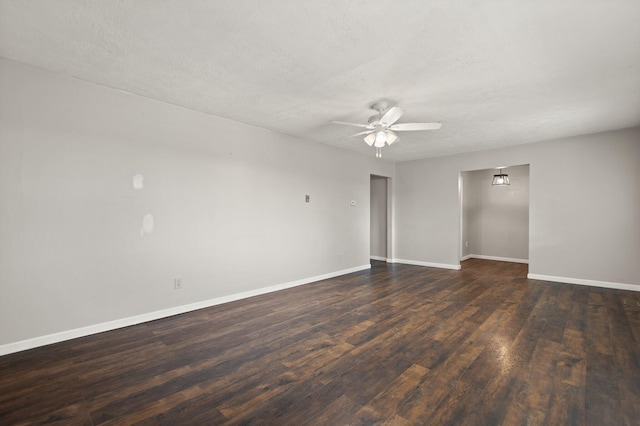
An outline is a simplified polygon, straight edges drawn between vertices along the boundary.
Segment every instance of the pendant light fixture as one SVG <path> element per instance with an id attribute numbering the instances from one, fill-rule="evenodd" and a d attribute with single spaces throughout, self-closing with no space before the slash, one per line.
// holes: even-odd
<path id="1" fill-rule="evenodd" d="M 494 174 L 492 182 L 492 186 L 505 186 L 510 185 L 509 175 L 502 173 L 502 167 L 499 168 L 499 174 Z"/>

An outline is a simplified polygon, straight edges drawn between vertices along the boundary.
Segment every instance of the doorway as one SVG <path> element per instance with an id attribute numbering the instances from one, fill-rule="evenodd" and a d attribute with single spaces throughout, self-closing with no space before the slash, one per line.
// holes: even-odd
<path id="1" fill-rule="evenodd" d="M 389 195 L 390 195 L 390 179 L 382 176 L 372 175 L 370 177 L 370 259 L 382 261 L 387 261 L 390 257 L 390 242 L 391 240 L 389 223 L 391 218 Z"/>
<path id="2" fill-rule="evenodd" d="M 519 166 L 502 167 L 502 173 L 498 168 L 460 172 L 460 204 L 461 208 L 460 233 L 460 261 L 472 258 L 522 263 L 529 263 L 529 165 L 517 165 Z M 500 173 L 508 175 L 510 185 L 496 185 L 493 178 Z"/>

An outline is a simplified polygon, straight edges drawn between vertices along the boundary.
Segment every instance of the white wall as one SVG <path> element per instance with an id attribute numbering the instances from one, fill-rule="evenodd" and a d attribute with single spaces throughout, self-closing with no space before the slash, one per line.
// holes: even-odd
<path id="1" fill-rule="evenodd" d="M 374 258 L 387 258 L 387 177 L 371 176 L 370 206 L 371 210 L 370 221 L 370 255 Z"/>
<path id="2" fill-rule="evenodd" d="M 492 186 L 492 179 L 494 174 L 499 172 L 495 169 L 478 170 L 462 173 L 465 191 L 463 193 L 463 254 L 468 255 L 524 261 L 528 260 L 529 210 L 529 165 L 507 167 L 502 171 L 510 176 L 510 186 Z"/>
<path id="3" fill-rule="evenodd" d="M 0 59 L 0 345 L 312 277 L 369 265 L 369 217 L 370 175 L 393 176 L 394 164 L 106 88 Z M 152 214 L 156 224 L 153 233 L 140 235 L 144 215 Z M 144 175 L 144 190 L 134 190 L 131 179 L 137 174 Z M 173 290 L 175 277 L 183 278 L 183 290 Z M 311 195 L 311 203 L 305 203 L 305 194 Z"/>
<path id="4" fill-rule="evenodd" d="M 528 144 L 508 148 L 400 163 L 396 165 L 395 190 L 395 257 L 412 261 L 459 265 L 460 212 L 458 201 L 458 176 L 460 171 L 482 169 L 508 164 L 530 164 L 529 273 L 533 276 L 564 277 L 576 281 L 627 284 L 640 291 L 640 154 L 640 128 L 623 130 Z"/>

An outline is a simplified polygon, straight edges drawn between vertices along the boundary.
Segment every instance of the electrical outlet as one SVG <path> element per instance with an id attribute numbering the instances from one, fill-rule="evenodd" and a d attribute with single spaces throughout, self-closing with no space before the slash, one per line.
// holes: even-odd
<path id="1" fill-rule="evenodd" d="M 182 280 L 183 279 L 178 278 L 174 279 L 174 289 L 179 290 L 177 289 L 182 289 Z"/>

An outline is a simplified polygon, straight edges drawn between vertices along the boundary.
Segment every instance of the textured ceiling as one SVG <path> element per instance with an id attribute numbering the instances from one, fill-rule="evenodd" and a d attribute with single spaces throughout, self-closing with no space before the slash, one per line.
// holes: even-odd
<path id="1" fill-rule="evenodd" d="M 360 130 L 329 123 L 333 120 L 364 122 L 374 113 L 367 107 L 376 100 L 386 99 L 406 110 L 399 122 L 442 121 L 441 131 L 402 132 L 400 142 L 383 150 L 384 159 L 399 161 L 491 148 L 640 125 L 640 0 L 481 1 L 354 1 L 332 0 L 174 1 L 0 0 L 0 53 L 2 57 L 162 101 L 374 156 L 374 151 L 359 138 L 342 139 Z"/>

